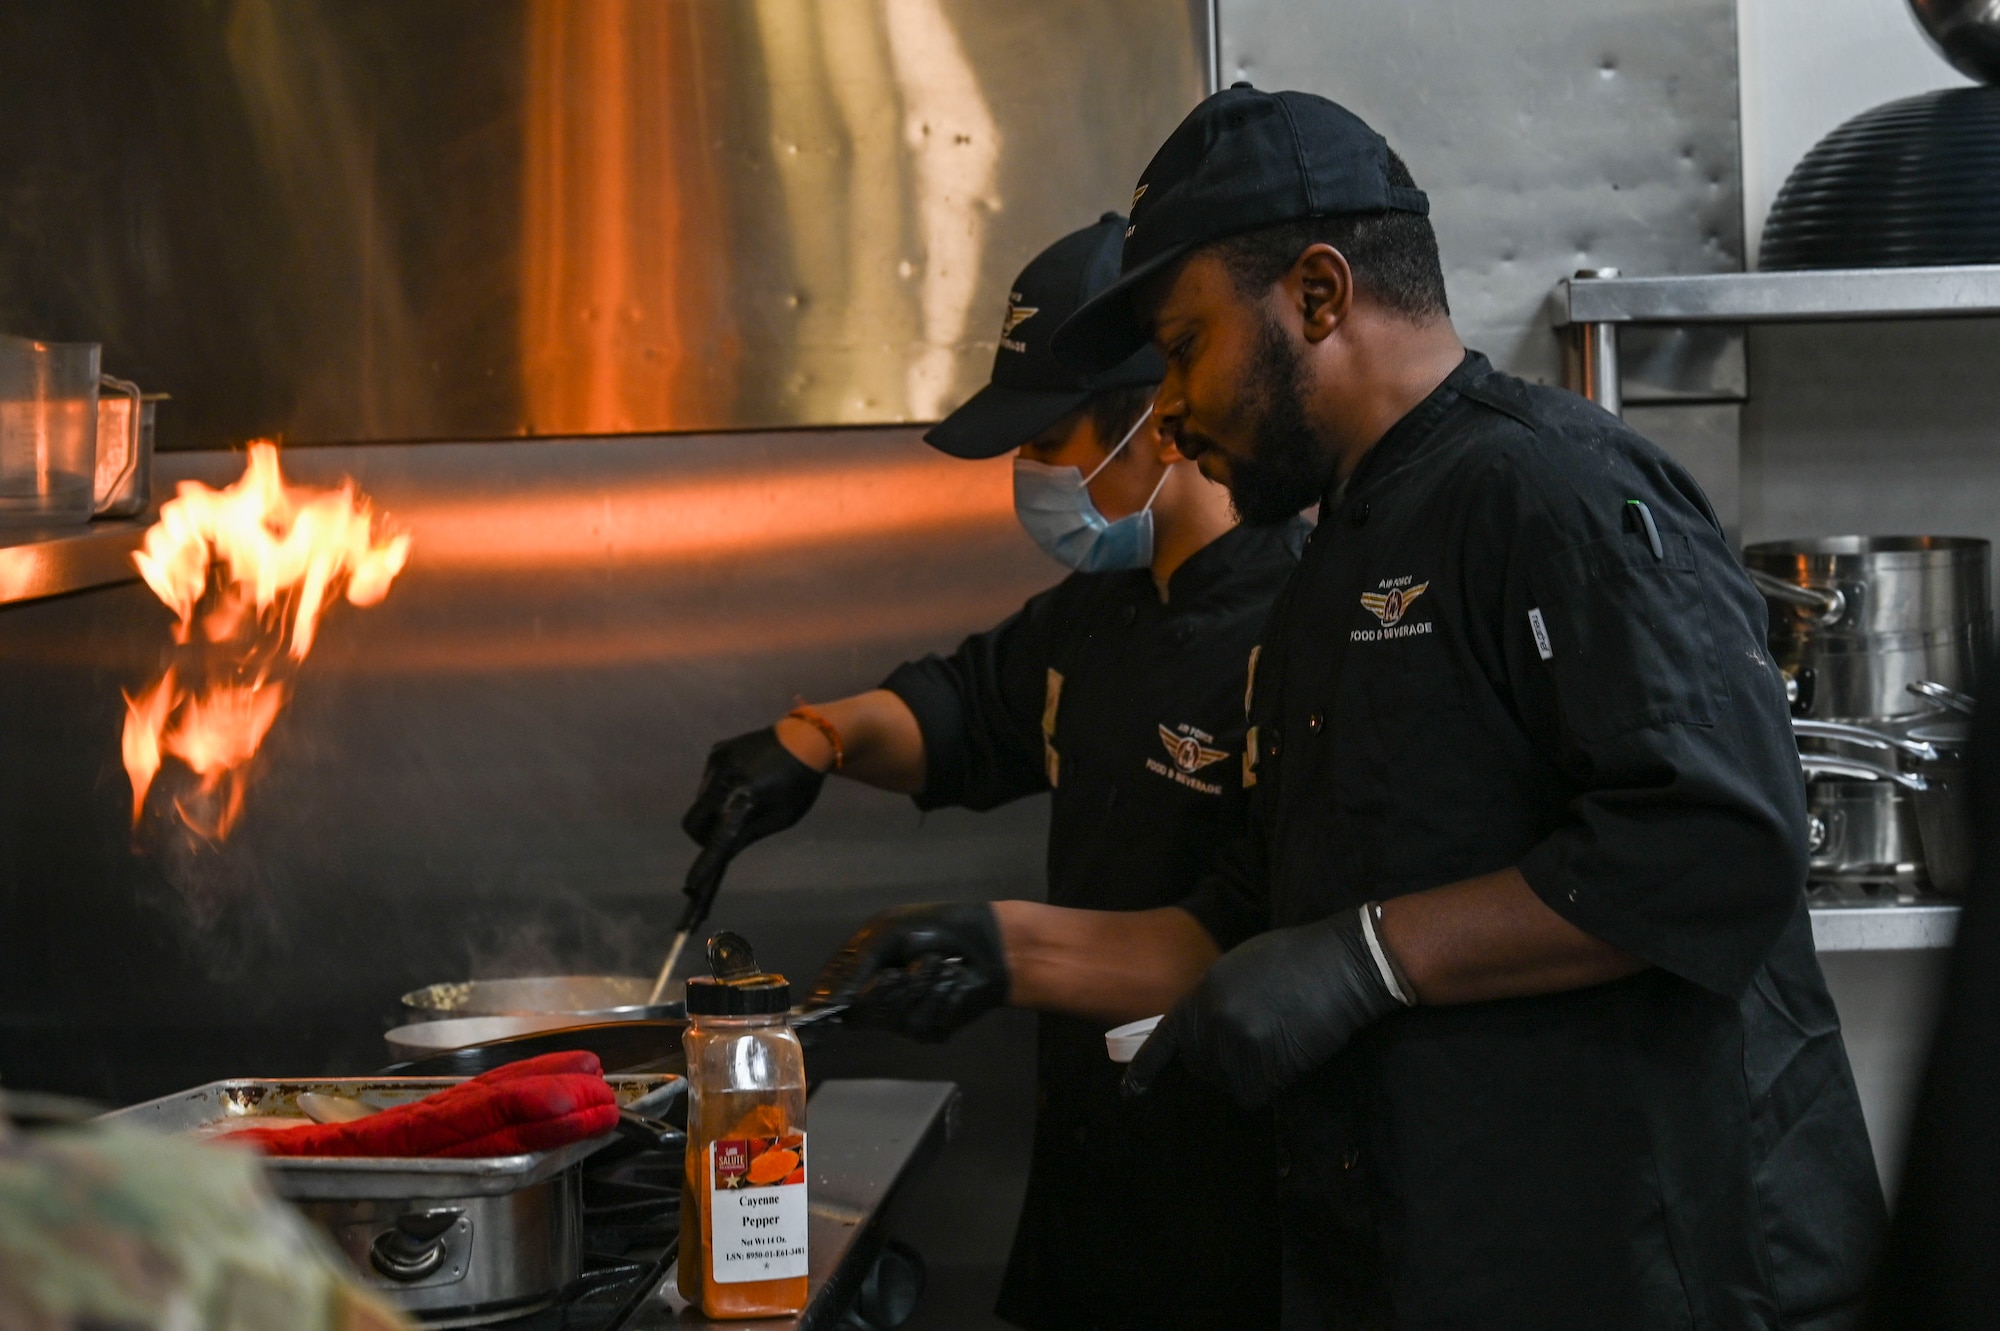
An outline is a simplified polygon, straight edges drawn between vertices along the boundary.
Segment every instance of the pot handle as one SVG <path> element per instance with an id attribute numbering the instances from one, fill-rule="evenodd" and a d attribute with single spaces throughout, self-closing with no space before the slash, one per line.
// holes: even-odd
<path id="1" fill-rule="evenodd" d="M 1827 776 L 1866 781 L 1884 780 L 1893 782 L 1915 793 L 1929 789 L 1929 783 L 1921 776 L 1897 771 L 1862 761 L 1801 754 L 1801 767 L 1807 777 Z"/>
<path id="2" fill-rule="evenodd" d="M 370 1262 L 380 1274 L 394 1281 L 408 1283 L 422 1280 L 436 1272 L 443 1264 L 447 1255 L 447 1234 L 464 1216 L 463 1208 L 438 1208 L 397 1216 L 392 1228 L 379 1235 L 370 1248 Z"/>
<path id="3" fill-rule="evenodd" d="M 1752 567 L 1746 571 L 1758 590 L 1768 598 L 1812 611 L 1815 622 L 1822 625 L 1831 625 L 1838 622 L 1846 613 L 1846 598 L 1839 589 L 1820 588 L 1801 585 L 1774 576 Z"/>
<path id="4" fill-rule="evenodd" d="M 1928 742 L 1903 738 L 1851 723 L 1808 720 L 1793 719 L 1792 725 L 1796 736 L 1851 744 L 1872 749 L 1901 752 L 1921 761 L 1934 762 L 1940 758 L 1937 749 Z"/>
<path id="5" fill-rule="evenodd" d="M 109 389 L 128 398 L 128 414 L 126 424 L 126 452 L 124 465 L 105 493 L 102 502 L 106 508 L 115 502 L 118 491 L 132 475 L 138 464 L 142 431 L 142 392 L 137 384 L 108 374 L 99 374 L 100 390 Z M 95 508 L 94 513 L 103 511 Z"/>
<path id="6" fill-rule="evenodd" d="M 1935 681 L 1927 680 L 1912 681 L 1906 686 L 1909 693 L 1940 704 L 1947 708 L 1970 716 L 1976 714 L 1976 702 L 1973 697 Z"/>

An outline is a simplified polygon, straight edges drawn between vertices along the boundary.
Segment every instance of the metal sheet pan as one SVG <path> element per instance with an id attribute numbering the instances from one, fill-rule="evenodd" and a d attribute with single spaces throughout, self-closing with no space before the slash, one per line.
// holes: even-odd
<path id="1" fill-rule="evenodd" d="M 413 1198 L 459 1198 L 500 1195 L 546 1181 L 594 1153 L 616 1134 L 607 1133 L 551 1151 L 487 1158 L 347 1158 L 273 1157 L 267 1164 L 275 1189 L 286 1199 L 296 1201 L 337 1200 L 391 1196 Z M 466 1079 L 370 1077 L 282 1080 L 244 1078 L 217 1081 L 105 1114 L 99 1122 L 164 1132 L 190 1132 L 225 1120 L 299 1116 L 297 1096 L 307 1092 L 349 1097 L 380 1109 L 408 1103 Z M 668 1073 L 607 1076 L 622 1108 L 677 1079 Z"/>

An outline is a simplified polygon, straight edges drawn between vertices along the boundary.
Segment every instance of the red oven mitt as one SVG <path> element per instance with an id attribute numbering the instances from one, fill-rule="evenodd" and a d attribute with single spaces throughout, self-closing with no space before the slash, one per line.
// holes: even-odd
<path id="1" fill-rule="evenodd" d="M 273 1156 L 413 1157 L 493 1157 L 551 1149 L 610 1131 L 619 1121 L 615 1097 L 594 1054 L 580 1051 L 550 1054 L 504 1066 L 416 1101 L 353 1122 L 284 1128 L 248 1128 L 228 1135 Z"/>

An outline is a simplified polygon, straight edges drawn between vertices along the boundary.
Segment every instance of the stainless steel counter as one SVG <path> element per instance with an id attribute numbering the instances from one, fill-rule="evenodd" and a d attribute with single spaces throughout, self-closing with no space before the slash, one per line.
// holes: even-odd
<path id="1" fill-rule="evenodd" d="M 929 1160 L 951 1135 L 959 1092 L 951 1082 L 860 1079 L 823 1082 L 810 1100 L 808 1126 L 811 1144 L 811 1190 L 809 1304 L 797 1317 L 712 1323 L 740 1328 L 829 1329 L 837 1323 L 872 1260 L 873 1231 L 902 1183 Z M 663 1328 L 712 1324 L 678 1297 L 675 1272 L 671 1270 L 659 1289 L 626 1322 L 622 1331 L 659 1331 Z"/>
<path id="2" fill-rule="evenodd" d="M 0 529 L 0 605 L 137 580 L 138 573 L 131 561 L 153 519 L 128 521 L 97 521 L 84 526 L 55 529 Z"/>
<path id="3" fill-rule="evenodd" d="M 1961 907 L 1929 901 L 1925 903 L 1849 904 L 1845 903 L 1815 906 L 1810 910 L 1816 947 L 1820 953 L 1912 951 L 1950 948 L 1954 939 Z"/>

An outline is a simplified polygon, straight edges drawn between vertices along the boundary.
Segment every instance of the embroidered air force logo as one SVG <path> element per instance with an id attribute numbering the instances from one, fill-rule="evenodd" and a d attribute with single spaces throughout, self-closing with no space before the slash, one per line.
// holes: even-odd
<path id="1" fill-rule="evenodd" d="M 1428 586 L 1428 582 L 1406 587 L 1393 587 L 1385 593 L 1363 593 L 1360 597 L 1360 603 L 1377 618 L 1383 627 L 1390 627 L 1399 623 L 1412 604 L 1424 593 Z"/>
<path id="2" fill-rule="evenodd" d="M 1350 630 L 1350 642 L 1378 642 L 1431 633 L 1435 622 L 1428 620 L 1405 622 L 1413 604 L 1428 590 L 1428 582 L 1417 583 L 1412 576 L 1405 576 L 1382 580 L 1376 591 L 1361 593 L 1359 602 L 1378 622 L 1380 627 Z"/>
<path id="3" fill-rule="evenodd" d="M 1008 350 L 1025 354 L 1028 347 L 1012 337 L 1016 329 L 1039 312 L 1039 307 L 1031 307 L 1020 304 L 1020 292 L 1013 292 L 1004 318 L 1000 338 L 1000 345 Z"/>
<path id="4" fill-rule="evenodd" d="M 1152 758 L 1144 760 L 1148 771 L 1205 794 L 1220 795 L 1222 789 L 1219 783 L 1201 780 L 1194 774 L 1230 757 L 1229 751 L 1212 747 L 1213 735 L 1186 724 L 1173 729 L 1161 723 L 1158 727 L 1159 736 L 1171 763 Z"/>
<path id="5" fill-rule="evenodd" d="M 1164 746 L 1178 770 L 1191 774 L 1228 757 L 1227 751 L 1207 747 L 1200 742 L 1199 733 L 1179 733 L 1161 724 L 1157 729 Z"/>
<path id="6" fill-rule="evenodd" d="M 1019 294 L 1014 292 L 1003 321 L 1002 336 L 1010 336 L 1022 324 L 1039 312 L 1039 307 L 1028 307 L 1018 304 Z"/>

